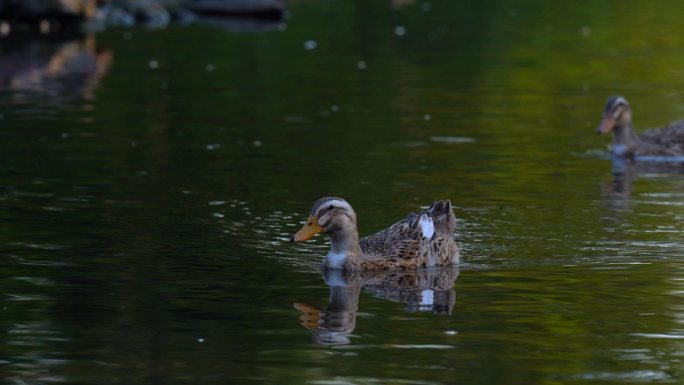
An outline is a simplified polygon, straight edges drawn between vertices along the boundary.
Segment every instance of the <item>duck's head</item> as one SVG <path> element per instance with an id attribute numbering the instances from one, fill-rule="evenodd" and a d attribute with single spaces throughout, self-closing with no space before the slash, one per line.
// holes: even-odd
<path id="1" fill-rule="evenodd" d="M 631 107 L 625 98 L 621 96 L 610 96 L 607 101 L 604 109 L 602 121 L 595 131 L 599 134 L 606 134 L 618 129 L 629 126 L 631 123 Z"/>
<path id="2" fill-rule="evenodd" d="M 305 241 L 310 239 L 315 235 L 322 232 L 332 235 L 338 233 L 345 233 L 351 231 L 356 231 L 356 215 L 350 204 L 342 198 L 332 197 L 324 197 L 315 202 L 310 212 L 310 214 L 306 222 L 303 226 L 295 235 L 291 237 L 290 241 Z"/>

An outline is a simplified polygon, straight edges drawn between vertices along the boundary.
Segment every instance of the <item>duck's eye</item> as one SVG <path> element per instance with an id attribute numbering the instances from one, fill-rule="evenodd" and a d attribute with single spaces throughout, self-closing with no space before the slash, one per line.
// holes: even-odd
<path id="1" fill-rule="evenodd" d="M 332 205 L 331 205 L 327 208 L 327 210 L 331 210 L 335 207 Z"/>
<path id="2" fill-rule="evenodd" d="M 308 225 L 311 226 L 313 225 L 313 222 L 308 222 Z"/>

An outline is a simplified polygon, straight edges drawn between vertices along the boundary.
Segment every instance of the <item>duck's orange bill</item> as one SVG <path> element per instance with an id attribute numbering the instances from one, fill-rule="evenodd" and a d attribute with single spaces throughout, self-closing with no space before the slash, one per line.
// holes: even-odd
<path id="1" fill-rule="evenodd" d="M 323 231 L 322 227 L 318 225 L 318 219 L 314 216 L 310 216 L 307 220 L 306 224 L 291 238 L 291 241 L 305 241 L 311 239 L 315 235 Z"/>
<path id="2" fill-rule="evenodd" d="M 602 121 L 598 127 L 597 126 L 596 132 L 599 134 L 606 134 L 611 132 L 615 124 L 615 120 L 611 117 L 604 117 Z"/>

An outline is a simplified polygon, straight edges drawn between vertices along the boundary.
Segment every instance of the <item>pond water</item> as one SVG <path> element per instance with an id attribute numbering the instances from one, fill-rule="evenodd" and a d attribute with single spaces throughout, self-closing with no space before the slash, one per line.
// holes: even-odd
<path id="1" fill-rule="evenodd" d="M 286 24 L 240 24 L 228 30 L 206 25 L 175 25 L 163 30 L 113 29 L 91 36 L 19 38 L 11 35 L 0 40 L 0 224 L 1 315 L 0 374 L 10 384 L 553 384 L 682 383 L 684 375 L 684 178 L 679 167 L 625 167 L 614 175 L 606 148 L 611 138 L 594 135 L 607 95 L 622 94 L 631 101 L 637 131 L 684 117 L 684 2 L 559 4 L 535 1 L 429 2 L 330 1 L 292 3 Z M 437 199 L 452 199 L 458 221 L 456 239 L 463 253 L 459 268 L 384 276 L 322 276 L 318 268 L 329 243 L 324 236 L 302 244 L 287 243 L 317 198 L 328 195 L 343 196 L 356 208 L 361 235 L 374 232 Z"/>

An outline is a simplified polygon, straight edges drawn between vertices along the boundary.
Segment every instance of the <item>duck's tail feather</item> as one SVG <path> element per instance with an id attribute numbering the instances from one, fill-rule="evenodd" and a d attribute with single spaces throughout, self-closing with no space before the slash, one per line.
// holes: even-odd
<path id="1" fill-rule="evenodd" d="M 445 235 L 449 235 L 453 233 L 456 226 L 455 217 L 453 213 L 453 207 L 450 200 L 435 200 L 428 210 L 429 216 L 433 219 L 436 232 Z"/>

